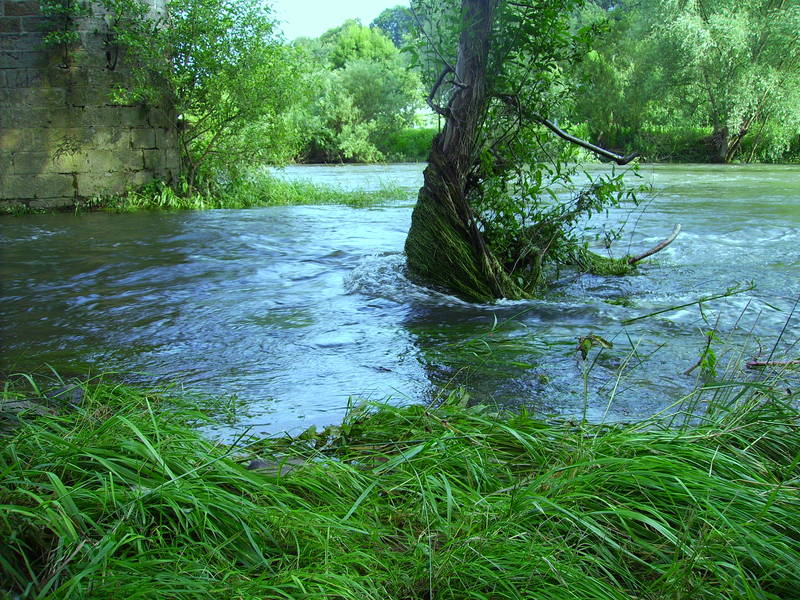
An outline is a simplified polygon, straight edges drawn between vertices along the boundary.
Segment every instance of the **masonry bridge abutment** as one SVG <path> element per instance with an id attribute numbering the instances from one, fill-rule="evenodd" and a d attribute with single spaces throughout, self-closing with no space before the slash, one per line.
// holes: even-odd
<path id="1" fill-rule="evenodd" d="M 113 89 L 126 84 L 127 73 L 124 54 L 110 44 L 102 8 L 94 3 L 90 15 L 77 18 L 71 24 L 74 40 L 67 48 L 46 43 L 45 38 L 58 19 L 42 15 L 39 0 L 0 0 L 0 209 L 23 205 L 32 208 L 64 208 L 98 196 L 123 193 L 127 189 L 158 179 L 170 180 L 178 175 L 180 164 L 174 114 L 165 106 L 126 105 L 113 102 Z M 164 9 L 164 0 L 150 0 L 151 10 L 155 13 Z"/>

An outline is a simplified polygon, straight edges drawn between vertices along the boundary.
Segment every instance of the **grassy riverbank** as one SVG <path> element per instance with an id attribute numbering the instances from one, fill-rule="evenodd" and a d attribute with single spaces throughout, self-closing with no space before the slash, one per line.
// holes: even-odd
<path id="1" fill-rule="evenodd" d="M 236 209 L 271 206 L 308 205 L 345 205 L 353 207 L 366 207 L 382 203 L 410 197 L 407 191 L 392 185 L 385 185 L 376 190 L 346 190 L 335 187 L 317 184 L 307 181 L 287 181 L 271 175 L 262 174 L 244 181 L 236 183 L 209 194 L 180 192 L 159 181 L 121 195 L 97 197 L 82 201 L 74 207 L 68 207 L 63 210 L 88 211 L 104 210 L 114 212 L 131 212 L 153 210 L 185 210 Z M 31 209 L 23 205 L 0 206 L 0 214 L 23 214 L 52 212 L 52 209 Z"/>
<path id="2" fill-rule="evenodd" d="M 20 598 L 298 598 L 398 599 L 531 598 L 542 599 L 795 598 L 800 577 L 800 422 L 785 393 L 752 387 L 729 390 L 723 400 L 736 406 L 711 412 L 695 424 L 666 428 L 654 422 L 622 426 L 587 426 L 540 420 L 525 414 L 498 414 L 481 407 L 467 408 L 457 394 L 437 408 L 370 406 L 354 409 L 343 425 L 303 439 L 243 440 L 233 447 L 211 443 L 192 428 L 203 416 L 170 398 L 101 380 L 49 392 L 47 414 L 37 405 L 12 417 L 32 394 L 30 381 L 20 378 L 5 384 L 2 413 L 7 421 L 0 460 L 0 564 L 3 593 Z M 260 471 L 241 466 L 255 456 L 263 460 Z"/>
<path id="3" fill-rule="evenodd" d="M 328 205 L 333 204 L 363 207 L 406 197 L 407 193 L 395 187 L 387 185 L 373 191 L 355 190 L 345 190 L 335 187 L 316 184 L 308 181 L 287 181 L 271 175 L 261 174 L 245 181 L 233 184 L 215 194 L 204 194 L 178 193 L 166 185 L 156 184 L 123 195 L 96 199 L 89 203 L 89 208 L 125 212 L 148 210 L 183 210 L 234 209 L 273 206 L 302 205 Z"/>

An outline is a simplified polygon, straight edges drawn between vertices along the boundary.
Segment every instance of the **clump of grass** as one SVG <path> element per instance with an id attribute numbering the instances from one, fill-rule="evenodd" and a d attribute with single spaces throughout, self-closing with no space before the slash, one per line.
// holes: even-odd
<path id="1" fill-rule="evenodd" d="M 122 195 L 94 199 L 84 204 L 82 208 L 109 210 L 119 212 L 131 212 L 143 210 L 184 210 L 235 209 L 270 206 L 301 205 L 345 205 L 355 207 L 366 207 L 407 197 L 408 193 L 395 186 L 386 185 L 374 191 L 356 190 L 350 191 L 305 181 L 288 181 L 263 173 L 222 187 L 213 193 L 192 193 L 187 190 L 180 192 L 160 182 L 145 186 Z"/>
<path id="2" fill-rule="evenodd" d="M 766 387 L 749 389 L 736 404 L 669 430 L 653 420 L 639 425 L 579 426 L 534 418 L 526 413 L 498 413 L 469 403 L 457 392 L 439 407 L 364 405 L 354 409 L 343 424 L 316 435 L 260 441 L 245 448 L 214 444 L 191 428 L 199 415 L 158 395 L 98 380 L 85 384 L 81 404 L 55 414 L 20 416 L 20 422 L 0 453 L 0 562 L 3 592 L 25 598 L 336 598 L 348 599 L 613 598 L 793 598 L 800 575 L 800 424 L 797 411 Z M 278 463 L 292 458 L 293 470 L 248 471 L 235 461 L 247 453 Z M 31 379 L 6 385 L 4 395 L 20 394 Z"/>

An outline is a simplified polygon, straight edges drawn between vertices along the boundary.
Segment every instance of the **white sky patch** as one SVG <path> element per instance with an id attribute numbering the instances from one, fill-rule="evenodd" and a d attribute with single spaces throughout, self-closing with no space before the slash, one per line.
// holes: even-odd
<path id="1" fill-rule="evenodd" d="M 270 0 L 270 4 L 287 41 L 300 37 L 317 37 L 329 29 L 341 25 L 345 20 L 353 18 L 360 19 L 363 25 L 368 25 L 385 9 L 399 5 L 408 6 L 408 0 Z"/>

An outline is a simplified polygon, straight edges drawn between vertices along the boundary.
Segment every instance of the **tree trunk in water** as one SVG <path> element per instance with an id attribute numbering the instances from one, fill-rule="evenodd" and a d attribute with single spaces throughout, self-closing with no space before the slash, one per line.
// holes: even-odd
<path id="1" fill-rule="evenodd" d="M 730 137 L 728 127 L 722 127 L 720 128 L 716 128 L 710 139 L 712 151 L 711 162 L 720 163 L 728 163 L 728 154 L 730 142 Z"/>
<path id="2" fill-rule="evenodd" d="M 469 205 L 469 176 L 480 155 L 481 129 L 487 110 L 486 73 L 496 0 L 462 0 L 462 25 L 455 76 L 457 85 L 447 109 L 444 128 L 434 141 L 405 246 L 409 272 L 425 283 L 454 293 L 468 300 L 484 302 L 503 297 L 516 298 L 524 295 L 487 248 Z"/>

